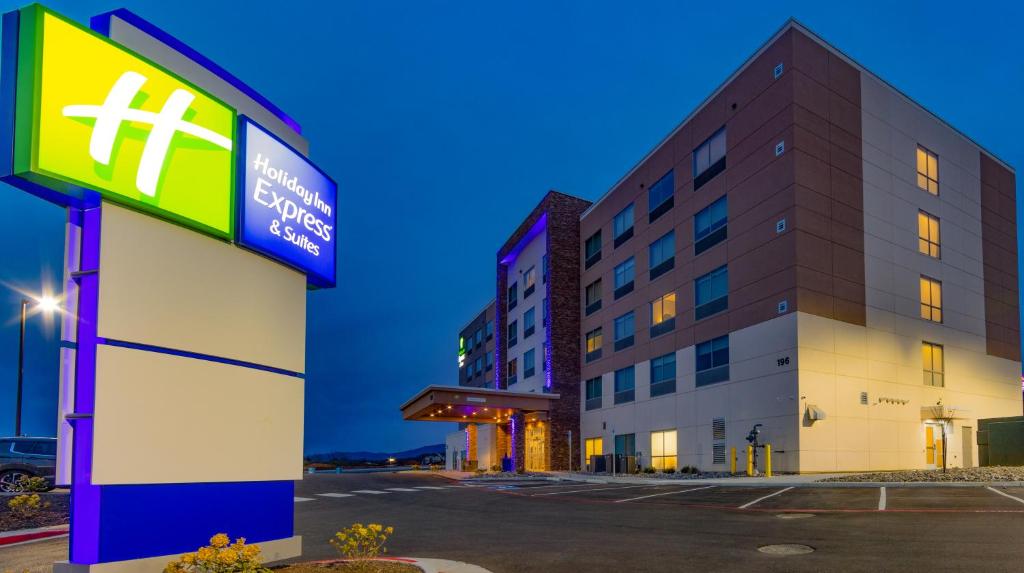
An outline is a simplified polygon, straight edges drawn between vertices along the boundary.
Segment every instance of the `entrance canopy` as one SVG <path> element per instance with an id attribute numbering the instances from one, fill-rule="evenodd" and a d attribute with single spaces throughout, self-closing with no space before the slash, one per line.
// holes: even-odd
<path id="1" fill-rule="evenodd" d="M 559 399 L 559 394 L 545 394 L 455 386 L 431 385 L 422 390 L 400 407 L 404 420 L 425 421 L 490 423 L 506 423 L 511 415 L 517 412 L 529 413 L 549 411 L 553 400 Z"/>

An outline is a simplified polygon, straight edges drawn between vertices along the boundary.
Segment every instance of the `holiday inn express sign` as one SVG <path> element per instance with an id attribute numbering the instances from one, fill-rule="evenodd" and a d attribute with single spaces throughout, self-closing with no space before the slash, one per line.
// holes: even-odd
<path id="1" fill-rule="evenodd" d="M 57 483 L 71 486 L 69 560 L 55 565 L 57 572 L 161 571 L 169 559 L 198 548 L 219 531 L 259 544 L 268 562 L 298 556 L 302 539 L 294 533 L 294 480 L 302 478 L 303 419 L 308 288 L 334 286 L 336 281 L 337 185 L 309 160 L 299 125 L 251 87 L 166 32 L 125 9 L 94 16 L 89 29 L 36 4 L 3 15 L 0 68 L 0 180 L 67 209 L 60 366 Z"/>
<path id="2" fill-rule="evenodd" d="M 17 46 L 5 45 L 5 64 L 17 70 L 4 95 L 10 116 L 4 143 L 12 147 L 3 180 L 62 204 L 84 206 L 97 201 L 97 196 L 246 247 L 304 272 L 313 286 L 330 287 L 335 285 L 336 184 L 300 153 L 201 88 L 135 53 L 36 4 L 18 12 Z"/>

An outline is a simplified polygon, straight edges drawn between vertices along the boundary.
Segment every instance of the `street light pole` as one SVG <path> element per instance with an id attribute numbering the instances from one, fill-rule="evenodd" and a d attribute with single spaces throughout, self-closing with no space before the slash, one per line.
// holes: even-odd
<path id="1" fill-rule="evenodd" d="M 16 401 L 15 430 L 15 437 L 21 436 L 22 418 L 23 384 L 24 350 L 27 308 L 29 301 L 23 298 L 21 301 L 20 324 L 19 351 L 17 380 Z"/>

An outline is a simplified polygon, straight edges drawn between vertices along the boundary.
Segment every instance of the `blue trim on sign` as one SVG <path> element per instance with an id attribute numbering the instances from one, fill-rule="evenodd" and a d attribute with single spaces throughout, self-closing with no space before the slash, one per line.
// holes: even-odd
<path id="1" fill-rule="evenodd" d="M 109 38 L 110 32 L 110 19 L 115 16 L 163 43 L 219 77 L 265 108 L 298 134 L 302 133 L 299 123 L 253 88 L 214 62 L 177 38 L 127 9 L 121 8 L 94 16 L 90 20 L 90 27 L 95 31 Z"/>
<path id="2" fill-rule="evenodd" d="M 251 362 L 182 350 L 145 344 L 98 337 L 97 342 L 104 345 L 159 353 L 214 362 L 258 370 L 304 379 L 304 374 L 297 372 Z"/>
<path id="3" fill-rule="evenodd" d="M 14 139 L 16 112 L 17 70 L 20 12 L 13 11 L 3 14 L 0 35 L 0 176 L 9 176 L 13 174 Z"/>
<path id="4" fill-rule="evenodd" d="M 103 518 L 99 534 L 99 563 L 151 557 L 157 555 L 176 555 L 193 551 L 209 543 L 210 537 L 217 533 L 225 533 L 233 539 L 244 536 L 248 542 L 256 543 L 289 538 L 294 535 L 294 481 L 265 481 L 255 482 L 107 485 L 98 486 Z"/>

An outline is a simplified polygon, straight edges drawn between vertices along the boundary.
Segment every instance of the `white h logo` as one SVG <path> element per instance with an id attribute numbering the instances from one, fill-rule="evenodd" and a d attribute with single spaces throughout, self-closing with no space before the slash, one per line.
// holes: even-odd
<path id="1" fill-rule="evenodd" d="M 121 123 L 125 121 L 144 123 L 152 126 L 145 143 L 136 178 L 136 186 L 141 193 L 152 197 L 156 195 L 156 187 L 174 134 L 180 131 L 228 150 L 232 149 L 232 139 L 182 119 L 195 96 L 184 89 L 176 89 L 168 98 L 158 113 L 130 108 L 131 103 L 147 79 L 139 73 L 127 71 L 115 82 L 102 105 L 69 105 L 64 107 L 62 112 L 65 117 L 95 118 L 90 144 L 90 156 L 100 164 L 109 165 L 113 148 Z"/>

